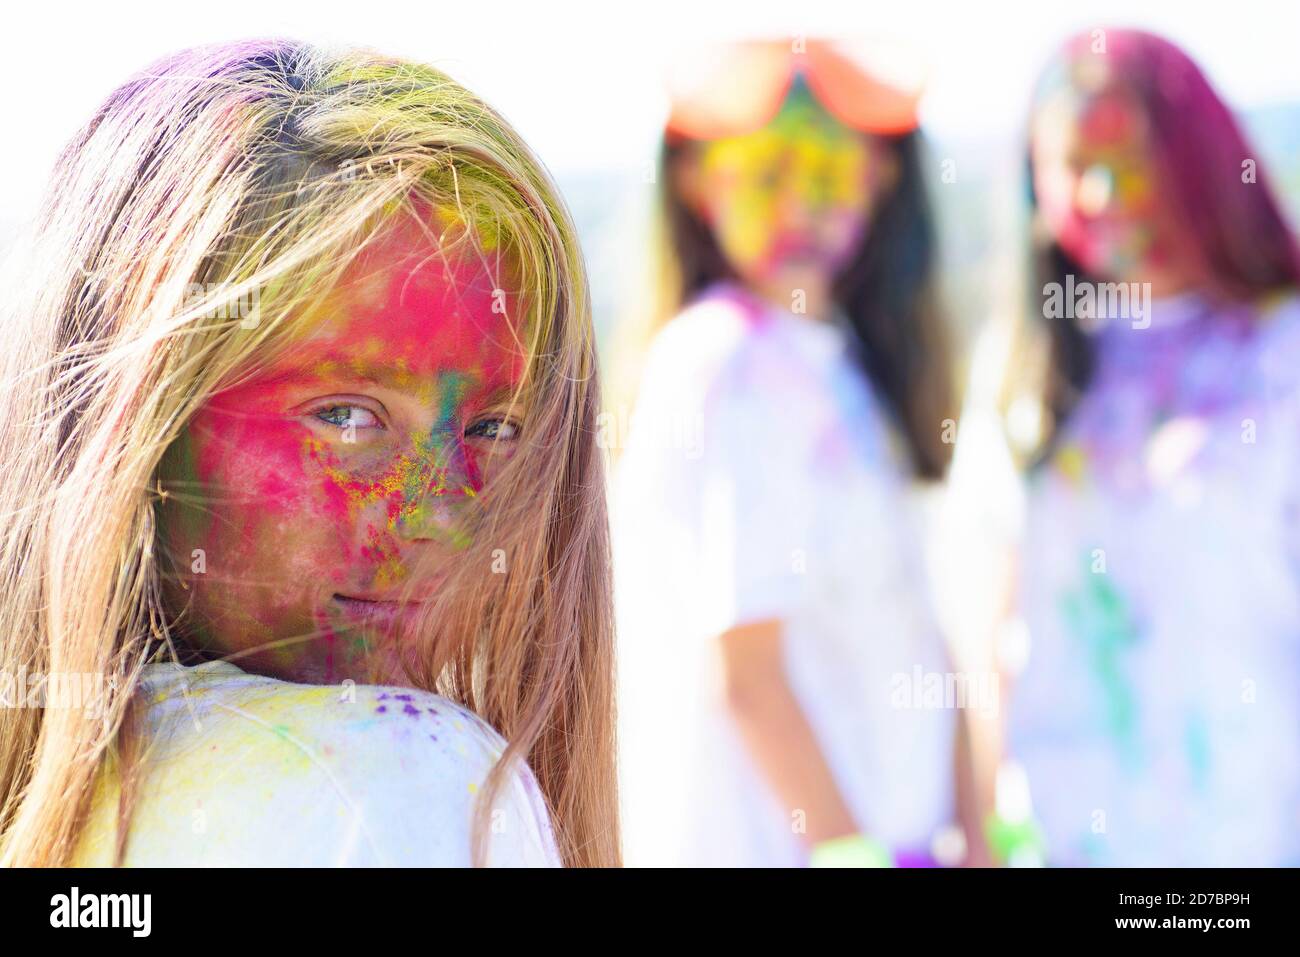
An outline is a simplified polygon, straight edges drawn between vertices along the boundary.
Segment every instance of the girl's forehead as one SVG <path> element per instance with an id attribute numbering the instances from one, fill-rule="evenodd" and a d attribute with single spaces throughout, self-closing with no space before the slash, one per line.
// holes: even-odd
<path id="1" fill-rule="evenodd" d="M 325 361 L 336 364 L 340 357 L 350 357 L 357 363 L 388 362 L 415 376 L 454 370 L 477 372 L 487 377 L 513 376 L 521 348 L 514 321 L 520 304 L 510 282 L 511 271 L 498 251 L 486 251 L 474 229 L 449 218 L 404 213 L 385 225 L 349 264 L 336 284 L 314 304 L 309 330 L 285 357 L 286 362 Z"/>
<path id="2" fill-rule="evenodd" d="M 855 155 L 868 151 L 864 136 L 837 121 L 813 100 L 792 95 L 772 121 L 758 130 L 704 142 L 701 147 L 707 160 L 761 160 L 775 158 L 792 151 L 816 155 Z"/>
<path id="3" fill-rule="evenodd" d="M 1133 97 L 1115 87 L 1094 91 L 1081 90 L 1072 85 L 1062 85 L 1043 99 L 1035 118 L 1034 128 L 1036 139 L 1085 144 L 1093 147 L 1122 150 L 1141 147 L 1146 143 L 1147 125 L 1145 114 Z"/>

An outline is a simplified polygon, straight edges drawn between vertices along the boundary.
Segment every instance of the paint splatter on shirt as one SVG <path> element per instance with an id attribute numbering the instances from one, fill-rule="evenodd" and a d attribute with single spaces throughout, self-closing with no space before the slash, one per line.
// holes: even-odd
<path id="1" fill-rule="evenodd" d="M 1049 860 L 1063 864 L 1203 866 L 1300 864 L 1300 302 L 1293 298 L 1259 308 L 1224 310 L 1193 294 L 1152 303 L 1150 328 L 1118 318 L 1095 333 L 1097 364 L 1093 383 L 1068 421 L 1052 459 L 1031 476 L 1021 601 L 1032 639 L 1028 665 L 1014 687 L 1010 750 L 1028 773 L 1034 809 L 1047 834 Z"/>
<path id="2" fill-rule="evenodd" d="M 127 866 L 469 866 L 475 798 L 506 744 L 488 724 L 464 708 L 431 693 L 392 687 L 299 685 L 247 673 L 230 663 L 213 662 L 189 668 L 170 663 L 147 666 L 141 688 L 149 750 L 124 862 Z M 487 833 L 487 863 L 492 866 L 560 866 L 546 805 L 529 770 L 525 766 L 504 786 Z M 78 865 L 105 866 L 112 863 L 120 785 L 112 765 L 105 765 L 76 859 Z"/>

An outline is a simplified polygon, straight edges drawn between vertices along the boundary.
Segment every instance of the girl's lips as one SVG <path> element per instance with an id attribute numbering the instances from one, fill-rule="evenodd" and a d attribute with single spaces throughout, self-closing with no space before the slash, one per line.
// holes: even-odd
<path id="1" fill-rule="evenodd" d="M 344 615 L 356 625 L 374 630 L 390 632 L 398 628 L 408 629 L 421 618 L 424 603 L 417 601 L 402 601 L 359 598 L 335 594 L 332 601 L 342 610 Z"/>

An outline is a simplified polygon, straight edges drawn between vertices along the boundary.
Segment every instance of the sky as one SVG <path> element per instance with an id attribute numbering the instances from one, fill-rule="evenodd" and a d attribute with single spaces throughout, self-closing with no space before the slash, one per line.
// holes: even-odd
<path id="1" fill-rule="evenodd" d="M 664 64 L 681 50 L 724 38 L 782 35 L 898 38 L 918 51 L 930 69 L 923 116 L 930 131 L 949 141 L 996 140 L 1018 135 L 1030 84 L 1053 46 L 1070 31 L 1129 24 L 1156 29 L 1188 48 L 1237 108 L 1300 100 L 1300 73 L 1294 51 L 1300 36 L 1300 4 L 1234 0 L 1233 4 L 1174 2 L 1007 3 L 865 2 L 712 2 L 547 2 L 386 3 L 232 0 L 220 4 L 120 3 L 82 10 L 67 4 L 23 4 L 9 12 L 0 48 L 10 81 L 0 86 L 0 106 L 12 136 L 0 154 L 0 222 L 29 216 L 58 149 L 114 86 L 160 55 L 197 43 L 264 35 L 284 35 L 333 44 L 360 45 L 437 64 L 486 98 L 509 118 L 557 175 L 606 170 L 635 170 L 647 164 L 666 109 L 662 80 Z"/>

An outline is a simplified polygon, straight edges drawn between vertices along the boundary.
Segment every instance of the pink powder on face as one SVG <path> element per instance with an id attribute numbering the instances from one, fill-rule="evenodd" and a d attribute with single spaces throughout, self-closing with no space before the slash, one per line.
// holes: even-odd
<path id="1" fill-rule="evenodd" d="M 324 640 L 304 642 L 283 671 L 299 676 L 337 675 L 345 643 L 336 641 L 338 594 L 364 598 L 393 596 L 404 585 L 426 593 L 436 584 L 412 580 L 413 569 L 432 567 L 430 548 L 453 553 L 466 543 L 461 513 L 490 478 L 494 462 L 510 450 L 465 433 L 479 420 L 503 412 L 527 362 L 512 322 L 516 299 L 505 287 L 510 271 L 466 241 L 445 256 L 437 238 L 449 231 L 405 216 L 389 225 L 352 263 L 319 305 L 321 320 L 274 365 L 208 399 L 186 432 L 192 454 L 191 497 L 198 492 L 197 519 L 170 524 L 203 541 L 171 541 L 179 555 L 201 547 L 209 554 L 209 573 L 194 580 L 193 608 L 225 651 L 317 630 Z M 341 430 L 317 415 L 321 406 L 375 409 L 380 427 L 357 429 L 355 443 L 343 442 Z M 437 218 L 426 206 L 421 213 L 430 224 Z"/>
<path id="2" fill-rule="evenodd" d="M 1155 157 L 1145 134 L 1146 119 L 1136 103 L 1116 92 L 1085 94 L 1068 89 L 1060 91 L 1044 108 L 1047 133 L 1039 132 L 1044 148 L 1035 159 L 1035 187 L 1048 225 L 1060 246 L 1084 268 L 1116 279 L 1166 261 L 1166 241 L 1171 226 L 1153 181 Z"/>

